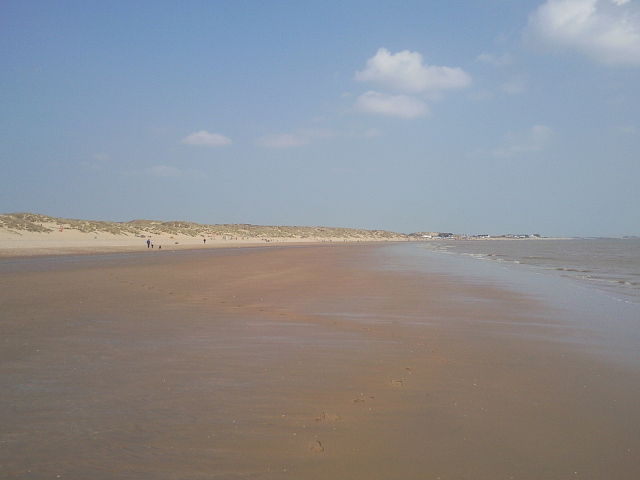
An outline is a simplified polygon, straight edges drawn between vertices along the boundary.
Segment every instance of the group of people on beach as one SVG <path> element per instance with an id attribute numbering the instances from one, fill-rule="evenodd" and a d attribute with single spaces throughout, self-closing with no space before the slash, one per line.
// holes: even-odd
<path id="1" fill-rule="evenodd" d="M 154 245 L 152 241 L 149 238 L 146 240 L 147 248 L 154 248 Z M 159 244 L 158 249 L 160 249 L 163 247 L 160 245 Z"/>
<path id="2" fill-rule="evenodd" d="M 154 248 L 154 245 L 151 239 L 149 238 L 148 237 L 146 241 L 147 247 L 148 248 Z M 203 243 L 206 244 L 206 238 L 203 238 Z M 160 249 L 163 247 L 160 245 L 159 244 L 158 249 Z M 177 241 L 176 243 L 178 243 Z"/>

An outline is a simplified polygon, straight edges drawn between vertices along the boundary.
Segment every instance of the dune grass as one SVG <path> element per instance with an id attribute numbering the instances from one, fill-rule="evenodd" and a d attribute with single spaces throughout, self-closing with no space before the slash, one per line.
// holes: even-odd
<path id="1" fill-rule="evenodd" d="M 354 240 L 377 240 L 406 238 L 406 235 L 383 230 L 372 230 L 332 227 L 302 226 L 266 226 L 246 224 L 215 224 L 211 225 L 185 221 L 134 220 L 126 222 L 114 222 L 61 218 L 32 213 L 12 213 L 0 215 L 0 227 L 16 233 L 27 232 L 49 233 L 61 228 L 87 233 L 107 233 L 117 235 L 137 236 L 152 235 L 184 235 L 192 237 L 221 236 L 233 239 L 254 239 L 269 238 L 292 239 L 325 239 L 336 238 Z"/>

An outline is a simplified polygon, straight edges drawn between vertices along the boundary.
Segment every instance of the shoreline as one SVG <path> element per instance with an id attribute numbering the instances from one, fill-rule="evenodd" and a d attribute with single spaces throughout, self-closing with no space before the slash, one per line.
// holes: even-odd
<path id="1" fill-rule="evenodd" d="M 67 255 L 87 255 L 121 253 L 151 252 L 160 250 L 167 251 L 206 250 L 210 249 L 229 248 L 290 246 L 351 245 L 368 245 L 402 243 L 444 243 L 448 241 L 463 241 L 447 239 L 417 239 L 403 238 L 381 239 L 365 238 L 361 239 L 341 238 L 317 238 L 313 239 L 279 238 L 274 237 L 268 238 L 244 240 L 235 240 L 211 239 L 205 244 L 191 236 L 181 236 L 178 243 L 174 237 L 155 236 L 153 249 L 145 246 L 145 238 L 133 238 L 126 236 L 95 241 L 93 234 L 83 234 L 81 240 L 56 239 L 52 240 L 45 234 L 34 234 L 27 231 L 20 235 L 27 235 L 26 241 L 20 242 L 28 245 L 18 245 L 20 238 L 12 237 L 15 233 L 0 232 L 5 234 L 0 236 L 0 260 L 10 258 L 25 258 Z M 545 238 L 536 239 L 508 239 L 502 238 L 480 239 L 464 239 L 470 241 L 490 241 L 494 240 L 509 241 L 521 241 L 534 240 L 538 242 L 546 240 L 568 240 L 568 238 Z"/>
<path id="2" fill-rule="evenodd" d="M 83 258 L 60 267 L 29 261 L 29 268 L 0 271 L 0 300 L 7 318 L 0 325 L 4 345 L 0 353 L 0 419 L 5 427 L 0 462 L 9 476 L 107 478 L 131 475 L 141 479 L 198 478 L 212 475 L 277 480 L 283 479 L 368 478 L 373 480 L 438 478 L 573 478 L 575 471 L 583 478 L 633 478 L 639 467 L 636 458 L 640 375 L 638 370 L 608 363 L 579 344 L 558 342 L 590 334 L 579 326 L 564 324 L 541 298 L 474 279 L 405 268 L 387 245 L 371 245 L 360 248 L 326 248 L 327 244 L 305 248 L 219 249 L 220 255 L 143 255 L 126 258 Z"/>

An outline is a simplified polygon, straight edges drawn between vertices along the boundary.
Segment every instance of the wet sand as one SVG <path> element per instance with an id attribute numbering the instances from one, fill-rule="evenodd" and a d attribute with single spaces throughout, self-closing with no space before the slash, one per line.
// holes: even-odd
<path id="1" fill-rule="evenodd" d="M 184 479 L 634 479 L 640 475 L 640 371 L 591 354 L 578 339 L 591 333 L 561 323 L 541 299 L 445 275 L 377 267 L 392 260 L 383 246 L 334 245 L 174 252 L 163 255 L 115 255 L 0 261 L 0 474 L 3 478 Z"/>

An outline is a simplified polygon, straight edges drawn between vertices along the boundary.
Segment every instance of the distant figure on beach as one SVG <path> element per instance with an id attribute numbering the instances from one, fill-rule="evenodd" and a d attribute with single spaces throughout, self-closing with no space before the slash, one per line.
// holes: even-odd
<path id="1" fill-rule="evenodd" d="M 159 247 L 160 250 L 162 248 L 160 244 Z"/>
<path id="2" fill-rule="evenodd" d="M 206 238 L 203 238 L 203 243 L 206 244 Z"/>
<path id="3" fill-rule="evenodd" d="M 150 238 L 149 240 L 148 238 L 146 242 L 147 243 L 147 247 L 150 248 L 151 242 Z"/>

